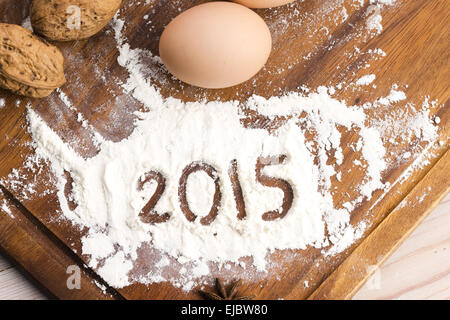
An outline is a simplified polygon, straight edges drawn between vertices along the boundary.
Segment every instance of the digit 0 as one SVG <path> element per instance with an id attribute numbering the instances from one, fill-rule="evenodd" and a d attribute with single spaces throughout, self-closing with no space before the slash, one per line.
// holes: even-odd
<path id="1" fill-rule="evenodd" d="M 203 225 L 208 225 L 212 223 L 215 219 L 218 213 L 221 203 L 220 180 L 217 173 L 216 169 L 210 165 L 206 163 L 202 162 L 193 162 L 184 169 L 179 182 L 179 187 L 178 192 L 180 203 L 181 210 L 189 221 L 193 222 L 197 219 L 197 215 L 191 211 L 187 199 L 187 195 L 186 191 L 187 181 L 190 175 L 195 172 L 199 171 L 203 171 L 214 181 L 215 187 L 215 191 L 212 206 L 209 214 L 201 219 L 200 222 Z"/>

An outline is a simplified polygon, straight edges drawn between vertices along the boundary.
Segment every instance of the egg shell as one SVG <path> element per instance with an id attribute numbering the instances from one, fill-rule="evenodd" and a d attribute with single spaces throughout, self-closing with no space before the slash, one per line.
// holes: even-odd
<path id="1" fill-rule="evenodd" d="M 275 7 L 283 5 L 293 2 L 297 0 L 231 0 L 237 3 L 241 4 L 250 8 L 268 8 Z"/>
<path id="2" fill-rule="evenodd" d="M 170 22 L 163 32 L 160 40 L 159 49 L 160 56 L 168 71 L 181 80 L 195 86 L 212 89 L 230 87 L 246 81 L 253 77 L 265 64 L 271 52 L 272 40 L 269 28 L 262 18 L 254 12 L 246 7 L 230 2 L 210 2 L 193 7 L 182 13 Z"/>

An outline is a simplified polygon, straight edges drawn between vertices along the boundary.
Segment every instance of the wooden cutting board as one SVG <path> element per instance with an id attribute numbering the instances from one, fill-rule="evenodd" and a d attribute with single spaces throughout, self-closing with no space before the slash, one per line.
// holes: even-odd
<path id="1" fill-rule="evenodd" d="M 257 10 L 271 27 L 274 39 L 274 50 L 265 69 L 250 82 L 225 90 L 204 90 L 184 85 L 167 75 L 160 74 L 161 94 L 189 101 L 201 98 L 226 100 L 230 99 L 245 100 L 254 93 L 267 97 L 294 90 L 303 85 L 314 90 L 319 86 L 353 82 L 367 74 L 376 74 L 375 87 L 365 90 L 339 90 L 335 95 L 349 104 L 361 104 L 389 94 L 393 83 L 402 84 L 409 101 L 420 106 L 426 96 L 441 103 L 431 109 L 431 115 L 440 117 L 439 139 L 424 156 L 429 160 L 415 170 L 410 170 L 413 159 L 398 161 L 383 173 L 383 181 L 392 183 L 389 192 L 379 191 L 352 212 L 351 221 L 355 224 L 365 219 L 371 225 L 362 238 L 344 252 L 331 257 L 324 257 L 318 249 L 298 250 L 296 260 L 285 259 L 291 252 L 277 251 L 269 258 L 279 266 L 260 281 L 244 282 L 240 294 L 254 293 L 261 299 L 349 299 L 371 274 L 408 235 L 450 189 L 450 156 L 448 140 L 450 136 L 449 79 L 450 2 L 446 0 L 398 0 L 396 6 L 382 8 L 383 33 L 367 38 L 359 32 L 367 23 L 367 4 L 362 8 L 352 0 L 330 1 L 307 0 L 273 10 Z M 140 104 L 125 95 L 118 82 L 127 79 L 128 73 L 116 63 L 118 54 L 110 28 L 86 41 L 57 44 L 66 58 L 66 75 L 69 82 L 62 88 L 78 111 L 70 110 L 55 94 L 43 100 L 24 99 L 0 90 L 0 97 L 6 98 L 6 106 L 0 110 L 0 176 L 2 180 L 0 201 L 0 247 L 57 297 L 65 299 L 192 299 L 201 298 L 195 290 L 185 292 L 167 283 L 147 285 L 134 284 L 122 289 L 109 288 L 95 272 L 84 266 L 85 256 L 81 255 L 80 239 L 87 232 L 61 218 L 52 174 L 45 164 L 38 169 L 27 164 L 26 158 L 33 153 L 27 128 L 26 107 L 29 103 L 67 143 L 84 156 L 94 156 L 97 150 L 91 138 L 93 133 L 77 122 L 78 112 L 106 139 L 117 141 L 127 137 L 133 130 L 134 111 L 143 108 Z M 169 1 L 163 0 L 132 6 L 136 1 L 125 0 L 121 15 L 126 21 L 125 34 L 132 47 L 145 47 L 157 54 L 158 40 L 163 28 L 179 12 L 204 1 L 185 0 Z M 27 15 L 28 0 L 5 0 L 0 3 L 0 21 L 20 24 Z M 353 182 L 361 180 L 361 172 L 351 172 L 340 181 L 332 181 L 338 191 L 335 200 L 337 205 L 344 203 L 353 192 Z M 66 269 L 73 264 L 81 267 L 81 290 L 69 290 L 66 284 L 69 276 Z M 387 146 L 389 158 L 395 159 L 415 146 L 405 142 L 399 146 Z M 350 148 L 344 148 L 344 167 L 349 168 L 356 157 Z M 357 136 L 347 132 L 340 141 L 344 145 L 356 140 Z M 381 48 L 387 56 L 376 60 L 369 52 Z M 18 173 L 22 181 L 12 183 L 6 176 Z M 9 207 L 7 215 L 1 203 Z M 285 22 L 282 17 L 288 17 L 293 21 Z M 398 179 L 409 170 L 406 178 Z"/>

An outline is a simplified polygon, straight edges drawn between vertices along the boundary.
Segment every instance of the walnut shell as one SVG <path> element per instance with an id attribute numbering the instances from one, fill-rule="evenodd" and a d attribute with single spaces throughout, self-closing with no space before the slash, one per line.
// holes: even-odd
<path id="1" fill-rule="evenodd" d="M 30 9 L 30 16 L 32 25 L 35 32 L 49 39 L 59 41 L 64 41 L 79 40 L 89 38 L 103 29 L 114 16 L 120 7 L 122 0 L 33 0 Z"/>
<path id="2" fill-rule="evenodd" d="M 58 48 L 43 41 L 38 37 L 32 34 L 29 30 L 17 25 L 0 23 L 0 86 L 22 95 L 33 97 L 43 97 L 47 96 L 55 89 L 63 85 L 66 81 L 64 73 L 64 57 Z"/>

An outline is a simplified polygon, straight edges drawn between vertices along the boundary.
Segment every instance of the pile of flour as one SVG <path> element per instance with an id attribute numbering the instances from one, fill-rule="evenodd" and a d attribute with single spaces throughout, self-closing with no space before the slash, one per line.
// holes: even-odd
<path id="1" fill-rule="evenodd" d="M 267 270 L 266 255 L 276 249 L 305 249 L 309 246 L 326 249 L 324 253 L 333 254 L 346 249 L 365 231 L 365 223 L 354 226 L 350 223 L 350 212 L 364 200 L 370 199 L 374 191 L 390 187 L 382 181 L 382 173 L 387 167 L 382 123 L 369 123 L 365 110 L 378 104 L 388 105 L 406 98 L 395 86 L 390 95 L 365 106 L 349 106 L 333 97 L 334 88 L 320 87 L 315 92 L 293 93 L 267 99 L 254 95 L 244 104 L 235 101 L 223 102 L 198 102 L 186 103 L 174 98 L 163 98 L 159 91 L 145 75 L 149 73 L 141 58 L 152 54 L 144 49 L 132 49 L 122 35 L 123 21 L 117 18 L 113 25 L 119 53 L 118 63 L 130 74 L 123 86 L 127 93 L 143 104 L 147 110 L 140 113 L 134 131 L 127 139 L 116 143 L 96 137 L 100 152 L 94 157 L 86 159 L 76 153 L 32 110 L 28 109 L 28 118 L 37 156 L 49 162 L 58 182 L 58 196 L 64 216 L 75 223 L 89 228 L 89 232 L 82 240 L 82 254 L 90 256 L 89 264 L 111 285 L 118 288 L 126 286 L 135 281 L 147 283 L 173 280 L 160 274 L 150 274 L 134 280 L 130 274 L 142 245 L 149 244 L 160 252 L 162 259 L 154 264 L 160 268 L 168 267 L 168 257 L 181 265 L 190 265 L 184 288 L 189 290 L 198 278 L 208 275 L 210 263 L 224 264 L 231 262 L 245 267 L 241 258 L 252 257 L 252 265 L 259 271 Z M 209 225 L 188 221 L 181 210 L 178 195 L 178 183 L 184 168 L 195 160 L 208 163 L 216 169 L 222 196 L 218 217 Z M 337 209 L 333 203 L 332 177 L 340 181 L 345 173 L 339 170 L 344 158 L 341 142 L 341 130 L 356 132 L 359 136 L 357 143 L 349 146 L 362 155 L 359 161 L 366 177 L 359 183 L 359 196 Z M 280 189 L 264 187 L 256 181 L 255 165 L 259 156 L 287 155 L 285 163 L 265 167 L 264 174 L 286 180 L 293 186 L 294 200 L 291 208 L 284 218 L 273 221 L 263 221 L 262 213 L 281 207 L 283 194 Z M 187 186 L 187 197 L 191 208 L 200 218 L 208 214 L 215 190 L 213 180 L 201 171 L 190 175 Z M 170 219 L 164 223 L 154 224 L 144 223 L 138 215 L 155 191 L 156 183 L 148 183 L 140 192 L 137 187 L 148 171 L 159 171 L 166 179 L 166 188 L 155 209 L 159 214 L 170 212 Z M 247 109 L 272 119 L 282 116 L 287 119 L 273 133 L 263 129 L 248 129 L 241 124 Z M 247 210 L 247 218 L 239 220 L 228 171 L 231 160 L 237 160 L 239 177 Z M 437 137 L 437 128 L 424 110 L 417 114 L 421 121 L 414 123 L 414 137 L 432 143 Z M 70 199 L 78 205 L 72 211 L 64 193 L 67 182 L 65 172 L 69 172 L 73 180 Z M 376 75 L 366 75 L 356 84 L 367 86 L 374 81 Z M 315 133 L 313 141 L 305 137 L 311 132 Z"/>

